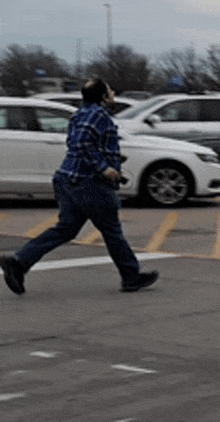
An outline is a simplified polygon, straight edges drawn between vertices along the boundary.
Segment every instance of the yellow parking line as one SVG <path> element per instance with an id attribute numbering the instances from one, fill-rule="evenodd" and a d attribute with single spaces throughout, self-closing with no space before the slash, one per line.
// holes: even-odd
<path id="1" fill-rule="evenodd" d="M 9 213 L 0 213 L 0 221 L 2 221 L 10 217 L 12 215 Z M 5 235 L 5 233 L 3 232 L 0 233 L 1 235 Z"/>
<path id="2" fill-rule="evenodd" d="M 0 213 L 0 221 L 2 221 L 6 219 L 10 216 L 10 213 Z"/>
<path id="3" fill-rule="evenodd" d="M 95 243 L 102 238 L 100 231 L 95 228 L 93 231 L 86 236 L 85 236 L 81 239 L 77 241 L 78 240 L 73 239 L 72 242 L 73 243 L 83 244 L 87 245 L 91 245 Z M 121 213 L 121 219 L 122 221 L 125 217 L 125 213 Z"/>
<path id="4" fill-rule="evenodd" d="M 46 220 L 40 224 L 35 227 L 30 229 L 21 236 L 25 237 L 32 238 L 37 236 L 45 230 L 53 225 L 57 223 L 58 219 L 58 215 L 57 212 L 54 216 L 47 220 Z"/>
<path id="5" fill-rule="evenodd" d="M 210 257 L 211 258 L 216 259 L 220 259 L 220 212 L 218 215 L 217 224 L 216 241 L 214 246 L 213 251 Z"/>
<path id="6" fill-rule="evenodd" d="M 165 240 L 169 233 L 175 226 L 179 218 L 178 213 L 172 212 L 174 213 L 171 213 L 167 214 L 163 222 L 158 230 L 153 236 L 149 242 L 145 249 L 148 252 L 155 252 L 159 250 L 162 246 L 165 241 Z"/>
<path id="7" fill-rule="evenodd" d="M 92 244 L 96 242 L 100 239 L 101 235 L 101 233 L 96 229 L 93 230 L 93 231 L 86 236 L 85 236 L 80 240 L 80 244 L 88 244 L 86 245 Z M 73 242 L 74 244 L 74 239 Z"/>

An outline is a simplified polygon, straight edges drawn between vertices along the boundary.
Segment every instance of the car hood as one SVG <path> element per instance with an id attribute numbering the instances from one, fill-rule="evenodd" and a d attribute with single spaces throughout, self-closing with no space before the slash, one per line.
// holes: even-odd
<path id="1" fill-rule="evenodd" d="M 147 124 L 135 119 L 136 118 L 126 119 L 117 119 L 117 117 L 115 117 L 114 120 L 119 129 L 126 130 L 130 132 L 128 133 L 140 133 L 138 132 L 144 129 L 145 130 L 144 134 L 148 129 L 150 133 L 150 131 L 153 130 L 150 125 L 147 125 Z"/>
<path id="2" fill-rule="evenodd" d="M 171 151 L 177 151 L 208 154 L 214 154 L 214 151 L 208 147 L 204 147 L 194 143 L 186 142 L 188 141 L 176 140 L 172 139 L 163 137 L 146 135 L 133 135 L 125 133 L 121 134 L 120 143 L 121 148 L 134 148 L 153 149 Z"/>

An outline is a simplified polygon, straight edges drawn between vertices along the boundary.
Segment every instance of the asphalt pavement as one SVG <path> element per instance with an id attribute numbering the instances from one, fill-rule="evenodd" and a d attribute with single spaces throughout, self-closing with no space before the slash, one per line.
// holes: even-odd
<path id="1" fill-rule="evenodd" d="M 116 268 L 109 259 L 105 247 L 67 244 L 47 255 L 26 277 L 26 294 L 20 297 L 8 290 L 0 273 L 1 297 L 0 378 L 0 421 L 6 422 L 220 422 L 220 402 L 219 361 L 220 339 L 219 331 L 220 315 L 219 295 L 220 287 L 220 262 L 215 259 L 202 259 L 164 253 L 139 255 L 141 268 L 148 271 L 155 269 L 160 270 L 160 278 L 153 287 L 133 293 L 119 293 L 120 279 Z M 14 245 L 17 249 L 25 240 L 5 238 L 5 249 L 8 254 Z"/>

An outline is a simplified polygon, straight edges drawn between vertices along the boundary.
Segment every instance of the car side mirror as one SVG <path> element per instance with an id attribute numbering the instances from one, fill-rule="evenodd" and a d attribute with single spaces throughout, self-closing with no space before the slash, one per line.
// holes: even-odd
<path id="1" fill-rule="evenodd" d="M 149 115 L 145 120 L 145 123 L 149 124 L 152 128 L 153 127 L 157 124 L 161 122 L 161 120 L 160 116 L 159 116 L 155 114 L 153 114 Z"/>

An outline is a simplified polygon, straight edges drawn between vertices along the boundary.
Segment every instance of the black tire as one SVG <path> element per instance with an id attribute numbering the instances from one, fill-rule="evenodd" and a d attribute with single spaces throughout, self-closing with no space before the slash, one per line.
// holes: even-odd
<path id="1" fill-rule="evenodd" d="M 144 205 L 151 204 L 155 204 L 161 206 L 171 207 L 185 203 L 188 197 L 189 197 L 190 189 L 192 186 L 192 182 L 189 175 L 185 169 L 173 163 L 161 163 L 156 166 L 151 168 L 144 176 L 141 183 L 140 193 L 140 197 L 141 201 Z"/>

